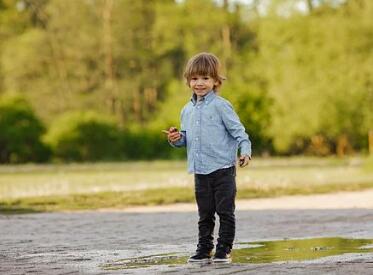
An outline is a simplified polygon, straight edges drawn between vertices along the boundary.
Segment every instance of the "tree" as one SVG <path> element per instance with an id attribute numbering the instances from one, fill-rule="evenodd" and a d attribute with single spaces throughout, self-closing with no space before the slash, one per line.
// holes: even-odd
<path id="1" fill-rule="evenodd" d="M 369 32 L 372 21 L 369 15 L 372 10 L 372 4 L 368 1 L 349 1 L 347 5 L 343 5 L 337 8 L 329 6 L 320 6 L 310 15 L 296 15 L 286 18 L 276 16 L 263 19 L 259 33 L 260 63 L 265 67 L 263 71 L 268 82 L 270 96 L 274 99 L 274 103 L 271 115 L 272 121 L 270 132 L 274 139 L 275 148 L 280 152 L 288 152 L 292 148 L 299 147 L 302 151 L 312 136 L 321 135 L 332 141 L 331 146 L 338 146 L 338 142 L 346 137 L 351 146 L 358 148 L 366 147 L 367 135 L 371 121 L 371 112 L 367 111 L 373 104 L 371 83 L 370 79 L 372 58 L 371 49 L 372 37 Z"/>

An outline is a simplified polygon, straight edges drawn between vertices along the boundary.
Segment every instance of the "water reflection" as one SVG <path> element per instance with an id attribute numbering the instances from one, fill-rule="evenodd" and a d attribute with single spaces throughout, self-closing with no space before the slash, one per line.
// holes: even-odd
<path id="1" fill-rule="evenodd" d="M 238 245 L 243 248 L 234 249 L 232 253 L 232 263 L 246 264 L 255 263 L 269 263 L 278 262 L 299 261 L 312 260 L 328 256 L 340 255 L 348 253 L 362 253 L 373 252 L 373 239 L 356 239 L 334 238 L 316 238 L 314 239 L 305 239 L 287 240 L 241 243 Z M 131 269 L 138 268 L 144 268 L 158 265 L 161 266 L 174 266 L 186 264 L 188 256 L 180 253 L 171 253 L 167 254 L 160 254 L 134 258 L 129 258 L 106 264 L 102 266 L 105 270 Z"/>

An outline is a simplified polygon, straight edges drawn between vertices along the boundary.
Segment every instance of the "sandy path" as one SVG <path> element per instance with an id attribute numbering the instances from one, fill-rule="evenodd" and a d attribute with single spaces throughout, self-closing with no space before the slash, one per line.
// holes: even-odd
<path id="1" fill-rule="evenodd" d="M 285 197 L 242 200 L 237 200 L 236 205 L 237 210 L 258 210 L 281 209 L 347 209 L 358 208 L 373 209 L 373 189 L 355 192 L 343 192 L 327 194 L 313 195 L 283 196 Z M 110 209 L 103 209 L 99 211 L 118 211 L 140 213 L 171 212 L 183 212 L 196 211 L 196 205 L 193 203 L 182 203 L 177 204 L 158 206 L 150 206 L 132 207 L 120 210 Z"/>

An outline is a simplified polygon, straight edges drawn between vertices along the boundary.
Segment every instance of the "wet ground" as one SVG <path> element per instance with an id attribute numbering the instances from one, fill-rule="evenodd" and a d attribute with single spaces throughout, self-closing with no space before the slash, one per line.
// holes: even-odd
<path id="1" fill-rule="evenodd" d="M 237 232 L 233 263 L 229 265 L 208 264 L 203 266 L 184 264 L 187 256 L 195 250 L 197 216 L 195 212 L 143 213 L 97 212 L 73 213 L 53 213 L 0 216 L 0 274 L 156 274 L 160 273 L 177 274 L 203 273 L 208 274 L 326 274 L 373 274 L 373 211 L 369 209 L 349 209 L 331 210 L 318 209 L 314 210 L 257 210 L 237 211 Z M 131 261 L 139 264 L 130 266 Z"/>

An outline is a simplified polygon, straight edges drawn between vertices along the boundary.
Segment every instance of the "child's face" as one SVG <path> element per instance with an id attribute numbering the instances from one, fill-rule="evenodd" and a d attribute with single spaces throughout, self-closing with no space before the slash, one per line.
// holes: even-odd
<path id="1" fill-rule="evenodd" d="M 218 84 L 216 80 L 209 76 L 196 75 L 192 77 L 189 84 L 194 93 L 199 97 L 201 97 L 205 95 L 213 89 L 214 85 L 216 85 Z"/>

